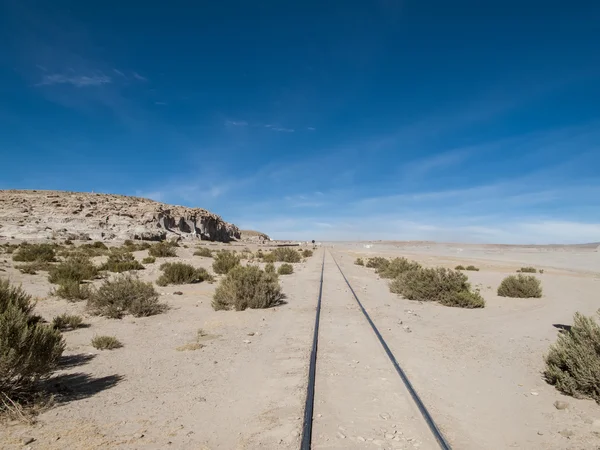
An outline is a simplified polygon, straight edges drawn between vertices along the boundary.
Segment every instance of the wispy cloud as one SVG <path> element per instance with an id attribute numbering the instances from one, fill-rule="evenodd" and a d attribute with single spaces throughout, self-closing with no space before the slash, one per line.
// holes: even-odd
<path id="1" fill-rule="evenodd" d="M 47 74 L 43 76 L 42 81 L 37 84 L 40 86 L 62 84 L 68 84 L 77 87 L 99 86 L 111 83 L 113 78 L 101 73 L 89 75 L 75 74 L 64 74 L 56 73 L 54 74 Z"/>
<path id="2" fill-rule="evenodd" d="M 141 75 L 136 72 L 133 72 L 133 77 L 138 80 L 140 81 L 147 82 L 148 80 L 147 78 Z"/>
<path id="3" fill-rule="evenodd" d="M 307 127 L 307 130 L 311 131 L 315 131 L 317 129 L 314 127 Z"/>
<path id="4" fill-rule="evenodd" d="M 291 133 L 295 131 L 294 129 L 279 127 L 272 127 L 270 128 L 274 131 L 281 132 Z"/>
<path id="5" fill-rule="evenodd" d="M 229 126 L 248 126 L 248 122 L 243 120 L 228 120 L 224 123 Z"/>

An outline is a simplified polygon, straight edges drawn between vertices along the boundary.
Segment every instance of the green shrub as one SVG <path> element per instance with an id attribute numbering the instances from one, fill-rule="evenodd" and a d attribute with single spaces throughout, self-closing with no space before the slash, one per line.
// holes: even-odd
<path id="1" fill-rule="evenodd" d="M 406 258 L 395 258 L 383 264 L 375 270 L 382 278 L 386 278 L 390 279 L 398 277 L 402 273 L 421 268 L 420 264 L 416 262 L 407 260 Z"/>
<path id="2" fill-rule="evenodd" d="M 150 247 L 148 251 L 150 256 L 159 257 L 176 257 L 177 255 L 176 251 L 172 243 L 165 242 L 160 242 L 155 244 Z"/>
<path id="3" fill-rule="evenodd" d="M 52 262 L 56 260 L 56 245 L 52 244 L 31 244 L 23 243 L 13 255 L 13 260 L 19 262 L 33 262 L 37 261 L 42 262 Z"/>
<path id="4" fill-rule="evenodd" d="M 546 365 L 544 376 L 547 382 L 553 385 L 562 393 L 579 398 L 591 398 L 600 404 L 600 327 L 593 317 L 588 317 L 576 312 L 572 327 L 559 335 L 556 343 L 551 346 L 548 354 L 545 359 Z"/>
<path id="5" fill-rule="evenodd" d="M 374 268 L 379 271 L 380 270 L 384 270 L 387 265 L 389 264 L 389 260 L 385 258 L 381 257 L 374 257 L 368 259 L 366 265 L 366 267 L 370 268 Z"/>
<path id="6" fill-rule="evenodd" d="M 255 266 L 236 266 L 221 281 L 214 294 L 212 305 L 215 310 L 229 309 L 233 308 L 239 311 L 249 308 L 255 309 L 260 308 L 266 308 L 280 304 L 284 297 L 279 284 L 277 275 L 272 273 L 268 273 Z"/>
<path id="7" fill-rule="evenodd" d="M 35 262 L 27 263 L 15 266 L 21 273 L 35 275 L 39 271 L 49 271 L 53 264 L 49 262 L 41 261 L 37 261 Z"/>
<path id="8" fill-rule="evenodd" d="M 240 258 L 233 253 L 228 251 L 223 251 L 216 254 L 212 266 L 215 273 L 220 274 L 226 274 L 240 263 Z"/>
<path id="9" fill-rule="evenodd" d="M 455 268 L 455 270 L 466 270 L 466 268 L 462 265 L 457 265 Z"/>
<path id="10" fill-rule="evenodd" d="M 538 298 L 542 297 L 542 293 L 541 282 L 536 277 L 519 274 L 518 276 L 511 275 L 502 280 L 497 292 L 498 296 L 518 298 Z"/>
<path id="11" fill-rule="evenodd" d="M 268 252 L 270 253 L 263 254 L 262 258 L 264 262 L 269 263 L 273 263 L 277 262 L 277 259 L 274 253 L 272 252 Z"/>
<path id="12" fill-rule="evenodd" d="M 138 261 L 137 261 L 132 253 L 125 252 L 116 250 L 112 252 L 109 256 L 108 261 L 101 266 L 101 270 L 106 270 L 112 272 L 120 273 L 133 270 L 141 270 L 145 267 Z"/>
<path id="13" fill-rule="evenodd" d="M 149 316 L 161 313 L 167 309 L 167 305 L 163 304 L 159 302 L 159 295 L 154 288 L 151 283 L 147 283 L 140 280 L 130 274 L 123 274 L 111 280 L 105 280 L 103 284 L 91 294 L 88 300 L 88 308 L 92 314 L 105 316 L 111 318 L 120 318 L 125 314 L 129 313 L 137 317 Z"/>
<path id="14" fill-rule="evenodd" d="M 266 264 L 264 269 L 265 271 L 265 272 L 274 274 L 275 272 L 276 274 L 276 269 L 274 263 L 270 262 Z"/>
<path id="15" fill-rule="evenodd" d="M 60 331 L 42 323 L 32 313 L 34 306 L 30 296 L 19 287 L 14 287 L 6 280 L 0 280 L 0 392 L 11 402 L 27 401 L 36 390 L 37 382 L 48 377 L 56 367 L 59 359 L 64 351 L 65 344 Z M 4 400 L 0 405 L 0 411 L 6 407 Z"/>
<path id="16" fill-rule="evenodd" d="M 290 263 L 297 263 L 301 261 L 301 257 L 299 253 L 291 248 L 287 247 L 281 247 L 277 248 L 271 252 L 276 261 Z"/>
<path id="17" fill-rule="evenodd" d="M 470 266 L 467 266 L 465 270 L 470 271 L 479 271 L 479 267 L 478 269 L 477 267 L 473 265 L 468 265 Z"/>
<path id="18" fill-rule="evenodd" d="M 533 267 L 522 267 L 516 271 L 519 273 L 537 273 L 537 269 Z"/>
<path id="19" fill-rule="evenodd" d="M 306 249 L 302 251 L 302 256 L 306 258 L 314 256 L 313 255 L 313 251 L 311 250 Z"/>
<path id="20" fill-rule="evenodd" d="M 52 293 L 57 296 L 71 301 L 84 300 L 89 298 L 91 292 L 90 285 L 82 284 L 78 281 L 72 280 L 63 280 L 59 285 L 59 287 Z"/>
<path id="21" fill-rule="evenodd" d="M 195 256 L 208 257 L 212 257 L 212 251 L 209 249 L 205 247 L 200 247 L 202 248 L 198 248 L 193 254 Z"/>
<path id="22" fill-rule="evenodd" d="M 67 253 L 62 253 L 66 256 L 84 255 L 89 257 L 93 257 L 105 255 L 109 252 L 109 249 L 103 242 L 98 241 L 88 244 L 83 244 L 76 248 L 68 251 Z"/>
<path id="23" fill-rule="evenodd" d="M 362 258 L 356 258 L 355 263 L 355 265 L 364 266 L 364 262 Z"/>
<path id="24" fill-rule="evenodd" d="M 293 273 L 294 269 L 292 265 L 288 263 L 283 263 L 278 269 L 278 271 L 277 271 L 279 275 L 288 275 Z"/>
<path id="25" fill-rule="evenodd" d="M 142 263 L 145 264 L 151 264 L 156 262 L 156 258 L 151 256 L 150 256 L 143 258 Z"/>
<path id="26" fill-rule="evenodd" d="M 86 256 L 74 256 L 50 268 L 48 280 L 54 284 L 62 284 L 66 281 L 76 281 L 80 282 L 84 280 L 90 280 L 95 278 L 98 273 L 98 269 Z"/>
<path id="27" fill-rule="evenodd" d="M 120 348 L 124 346 L 116 337 L 112 336 L 96 336 L 92 339 L 91 343 L 93 347 L 99 350 L 110 350 Z"/>
<path id="28" fill-rule="evenodd" d="M 131 240 L 125 240 L 123 244 L 123 250 L 130 252 L 146 250 L 151 248 L 151 244 L 147 242 L 136 243 Z"/>
<path id="29" fill-rule="evenodd" d="M 178 262 L 174 263 L 165 263 L 160 266 L 160 268 L 163 272 L 156 282 L 158 286 L 165 286 L 169 284 L 183 284 L 198 283 L 204 281 L 213 281 L 213 277 L 203 268 L 196 268 L 189 264 Z"/>
<path id="30" fill-rule="evenodd" d="M 83 317 L 76 315 L 70 315 L 65 313 L 61 315 L 53 317 L 52 326 L 53 328 L 58 329 L 62 331 L 74 330 L 81 326 L 83 322 Z"/>
<path id="31" fill-rule="evenodd" d="M 401 295 L 410 300 L 427 301 L 436 301 L 446 306 L 453 306 L 467 308 L 475 308 L 484 307 L 485 303 L 479 292 L 472 292 L 467 276 L 458 271 L 444 268 L 421 268 L 405 272 L 400 275 L 390 283 L 390 291 Z"/>

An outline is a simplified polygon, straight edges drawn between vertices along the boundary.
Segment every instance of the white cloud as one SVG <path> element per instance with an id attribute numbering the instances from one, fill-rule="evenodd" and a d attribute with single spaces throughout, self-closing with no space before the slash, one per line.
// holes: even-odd
<path id="1" fill-rule="evenodd" d="M 294 129 L 278 127 L 271 127 L 272 130 L 279 132 L 285 132 L 290 133 L 295 131 Z"/>
<path id="2" fill-rule="evenodd" d="M 148 80 L 147 78 L 141 75 L 136 72 L 133 72 L 133 77 L 138 80 L 141 81 L 147 82 Z"/>
<path id="3" fill-rule="evenodd" d="M 245 121 L 239 121 L 227 120 L 226 123 L 226 125 L 235 126 L 247 126 L 249 122 Z"/>
<path id="4" fill-rule="evenodd" d="M 70 75 L 56 73 L 54 74 L 44 75 L 41 82 L 37 85 L 45 85 L 68 84 L 78 87 L 99 86 L 111 83 L 112 81 L 111 77 L 103 74 L 85 75 L 70 74 Z"/>

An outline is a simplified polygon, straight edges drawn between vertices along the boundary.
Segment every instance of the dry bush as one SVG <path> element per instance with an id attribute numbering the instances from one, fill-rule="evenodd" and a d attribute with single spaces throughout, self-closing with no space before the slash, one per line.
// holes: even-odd
<path id="1" fill-rule="evenodd" d="M 220 283 L 215 292 L 213 298 L 212 305 L 215 310 L 228 310 L 233 308 L 238 311 L 247 309 L 268 308 L 280 304 L 284 297 L 279 284 L 277 275 L 273 273 L 268 273 L 255 266 L 235 266 Z"/>
<path id="2" fill-rule="evenodd" d="M 313 251 L 311 250 L 306 249 L 302 251 L 302 256 L 306 258 L 314 256 L 313 255 Z"/>
<path id="3" fill-rule="evenodd" d="M 120 273 L 133 270 L 141 270 L 145 267 L 138 261 L 137 261 L 132 253 L 116 250 L 110 253 L 108 260 L 101 266 L 101 270 L 106 270 L 111 272 Z"/>
<path id="4" fill-rule="evenodd" d="M 169 284 L 185 284 L 198 283 L 204 281 L 213 281 L 214 278 L 203 268 L 196 268 L 192 265 L 179 262 L 174 263 L 165 263 L 160 266 L 160 269 L 164 272 L 155 283 L 160 286 L 165 286 Z"/>
<path id="5" fill-rule="evenodd" d="M 537 269 L 533 267 L 522 267 L 516 271 L 519 273 L 537 273 Z"/>
<path id="6" fill-rule="evenodd" d="M 50 326 L 41 323 L 38 317 L 32 315 L 34 304 L 30 296 L 19 287 L 11 286 L 7 280 L 0 280 L 0 391 L 10 403 L 28 400 L 35 393 L 37 382 L 49 376 L 56 367 L 65 346 L 61 333 Z M 0 412 L 7 406 L 3 400 L 0 406 Z"/>
<path id="7" fill-rule="evenodd" d="M 498 288 L 497 294 L 504 297 L 523 298 L 538 298 L 542 297 L 542 293 L 541 282 L 536 277 L 519 274 L 518 276 L 510 275 L 503 280 Z"/>
<path id="8" fill-rule="evenodd" d="M 455 268 L 455 270 L 466 270 L 466 268 L 462 265 L 457 265 Z"/>
<path id="9" fill-rule="evenodd" d="M 64 299 L 72 301 L 84 300 L 89 298 L 91 293 L 90 287 L 86 284 L 82 284 L 78 281 L 72 280 L 62 280 L 58 288 L 51 293 L 52 294 Z"/>
<path id="10" fill-rule="evenodd" d="M 205 247 L 200 247 L 202 248 L 198 248 L 193 254 L 195 256 L 208 257 L 212 257 L 212 251 L 209 249 Z"/>
<path id="11" fill-rule="evenodd" d="M 53 264 L 49 262 L 41 261 L 37 261 L 35 262 L 27 263 L 15 266 L 21 273 L 26 274 L 35 275 L 39 271 L 49 271 Z"/>
<path id="12" fill-rule="evenodd" d="M 386 258 L 380 257 L 374 257 L 368 259 L 366 265 L 366 267 L 370 268 L 374 268 L 378 271 L 380 270 L 384 270 L 385 268 L 389 263 L 389 262 Z"/>
<path id="13" fill-rule="evenodd" d="M 292 265 L 288 263 L 284 263 L 279 267 L 277 272 L 278 272 L 279 275 L 288 275 L 293 273 L 294 271 L 294 269 Z"/>
<path id="14" fill-rule="evenodd" d="M 91 343 L 93 347 L 99 350 L 110 350 L 120 348 L 124 346 L 116 337 L 112 336 L 108 336 L 104 335 L 105 336 L 96 336 L 92 339 Z"/>
<path id="15" fill-rule="evenodd" d="M 167 305 L 159 302 L 159 294 L 150 283 L 143 282 L 130 274 L 123 274 L 111 280 L 105 280 L 103 284 L 91 294 L 88 300 L 88 308 L 92 314 L 105 316 L 111 318 L 120 318 L 125 314 L 129 313 L 137 317 L 143 317 L 158 314 L 163 312 L 167 309 Z"/>
<path id="16" fill-rule="evenodd" d="M 13 255 L 13 260 L 19 262 L 51 262 L 56 261 L 56 244 L 34 244 L 22 243 Z"/>
<path id="17" fill-rule="evenodd" d="M 465 270 L 470 271 L 479 271 L 479 267 L 478 269 L 477 267 L 473 265 L 468 265 L 470 266 L 467 266 Z"/>
<path id="18" fill-rule="evenodd" d="M 439 267 L 440 268 L 422 268 L 405 272 L 400 275 L 390 283 L 390 291 L 401 295 L 410 300 L 427 301 L 436 301 L 446 306 L 453 306 L 467 308 L 477 308 L 484 307 L 485 303 L 479 292 L 472 292 L 467 276 L 458 271 Z"/>
<path id="19" fill-rule="evenodd" d="M 224 251 L 217 253 L 214 257 L 214 261 L 212 265 L 214 272 L 218 274 L 226 274 L 232 269 L 240 264 L 240 258 L 233 253 L 228 251 Z"/>
<path id="20" fill-rule="evenodd" d="M 135 243 L 131 240 L 125 240 L 123 244 L 123 250 L 130 252 L 146 250 L 150 248 L 151 244 L 147 242 Z"/>
<path id="21" fill-rule="evenodd" d="M 48 280 L 54 284 L 62 284 L 66 281 L 76 281 L 80 282 L 84 280 L 90 280 L 95 278 L 98 274 L 98 270 L 88 258 L 84 256 L 74 256 L 50 268 Z"/>
<path id="22" fill-rule="evenodd" d="M 364 266 L 364 262 L 362 258 L 356 258 L 354 265 L 355 263 L 355 265 Z"/>
<path id="23" fill-rule="evenodd" d="M 83 322 L 83 318 L 78 315 L 70 315 L 65 313 L 54 317 L 52 323 L 52 327 L 59 330 L 64 331 L 72 330 L 76 329 L 81 326 Z"/>
<path id="24" fill-rule="evenodd" d="M 591 398 L 600 404 L 600 327 L 593 317 L 585 316 L 577 312 L 574 317 L 574 323 L 572 327 L 559 335 L 556 343 L 552 345 L 546 359 L 546 367 L 544 374 L 546 381 L 554 386 L 563 393 L 578 398 Z"/>
<path id="25" fill-rule="evenodd" d="M 155 244 L 150 247 L 148 251 L 150 256 L 159 257 L 176 257 L 177 255 L 175 247 L 172 243 L 166 242 L 160 242 Z"/>
<path id="26" fill-rule="evenodd" d="M 262 257 L 263 261 L 266 263 L 273 263 L 277 262 L 277 259 L 274 253 L 272 252 L 268 252 L 270 253 L 263 254 Z"/>
<path id="27" fill-rule="evenodd" d="M 420 264 L 414 261 L 409 261 L 408 259 L 401 257 L 403 258 L 395 258 L 380 266 L 376 271 L 382 278 L 392 279 L 397 277 L 402 273 L 421 268 Z"/>
<path id="28" fill-rule="evenodd" d="M 274 264 L 275 263 L 270 262 L 266 264 L 264 270 L 268 273 L 272 273 L 272 274 L 276 273 L 276 268 Z"/>
<path id="29" fill-rule="evenodd" d="M 275 259 L 275 261 L 290 263 L 297 263 L 301 261 L 301 257 L 299 253 L 291 248 L 287 247 L 281 247 L 273 250 L 271 253 Z"/>
<path id="30" fill-rule="evenodd" d="M 13 254 L 19 247 L 19 245 L 18 244 L 14 244 L 7 243 L 3 244 L 0 244 L 0 249 L 4 252 L 2 253 Z"/>
<path id="31" fill-rule="evenodd" d="M 151 256 L 150 256 L 143 258 L 142 263 L 145 264 L 151 264 L 156 262 L 156 258 Z"/>

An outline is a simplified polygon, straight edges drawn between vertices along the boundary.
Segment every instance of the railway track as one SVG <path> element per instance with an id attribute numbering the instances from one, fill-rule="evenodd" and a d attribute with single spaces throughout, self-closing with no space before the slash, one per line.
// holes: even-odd
<path id="1" fill-rule="evenodd" d="M 300 450 L 307 450 L 320 448 L 335 449 L 373 448 L 373 444 L 382 448 L 420 448 L 450 450 L 450 446 L 439 429 L 413 386 L 331 252 L 324 249 L 309 368 L 306 401 Z"/>

